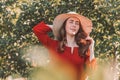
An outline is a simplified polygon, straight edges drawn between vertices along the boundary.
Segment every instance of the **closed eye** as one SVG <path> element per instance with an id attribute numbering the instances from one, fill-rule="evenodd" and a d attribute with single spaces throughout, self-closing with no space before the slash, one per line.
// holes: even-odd
<path id="1" fill-rule="evenodd" d="M 68 22 L 72 23 L 75 21 L 71 20 Z"/>
<path id="2" fill-rule="evenodd" d="M 79 25 L 79 21 L 76 21 L 75 24 L 78 25 Z"/>

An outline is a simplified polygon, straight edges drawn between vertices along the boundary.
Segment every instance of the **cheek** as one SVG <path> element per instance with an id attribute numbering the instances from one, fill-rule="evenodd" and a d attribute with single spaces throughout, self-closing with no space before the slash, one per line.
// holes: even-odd
<path id="1" fill-rule="evenodd" d="M 68 30 L 70 29 L 70 25 L 68 24 L 66 24 L 65 29 Z"/>
<path id="2" fill-rule="evenodd" d="M 67 24 L 65 28 L 66 32 L 69 32 L 69 28 L 70 29 L 68 25 Z"/>

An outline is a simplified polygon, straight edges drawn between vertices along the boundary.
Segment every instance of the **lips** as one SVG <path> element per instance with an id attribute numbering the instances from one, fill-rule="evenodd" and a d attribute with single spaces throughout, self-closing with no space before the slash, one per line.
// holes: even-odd
<path id="1" fill-rule="evenodd" d="M 74 32 L 77 30 L 75 29 L 69 29 Z"/>

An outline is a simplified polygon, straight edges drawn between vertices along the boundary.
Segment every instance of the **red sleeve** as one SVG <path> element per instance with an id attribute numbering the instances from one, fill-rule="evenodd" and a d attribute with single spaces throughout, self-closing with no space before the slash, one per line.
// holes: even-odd
<path id="1" fill-rule="evenodd" d="M 48 32 L 52 31 L 51 28 L 49 28 L 43 21 L 41 22 L 35 26 L 33 27 L 33 31 L 34 33 L 42 44 L 48 47 L 50 46 L 50 42 L 51 43 L 55 40 L 51 39 L 48 35 Z"/>

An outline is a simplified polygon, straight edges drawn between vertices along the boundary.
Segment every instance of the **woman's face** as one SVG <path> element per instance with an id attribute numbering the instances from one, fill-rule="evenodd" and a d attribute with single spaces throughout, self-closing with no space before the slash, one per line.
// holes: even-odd
<path id="1" fill-rule="evenodd" d="M 75 35 L 78 31 L 80 27 L 79 25 L 80 23 L 78 18 L 74 17 L 70 17 L 66 22 L 66 28 L 65 26 L 66 34 L 71 36 L 75 36 Z"/>

